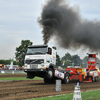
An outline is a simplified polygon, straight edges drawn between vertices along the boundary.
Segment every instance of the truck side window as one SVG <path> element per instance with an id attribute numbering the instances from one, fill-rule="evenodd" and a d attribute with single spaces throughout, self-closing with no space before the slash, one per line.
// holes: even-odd
<path id="1" fill-rule="evenodd" d="M 51 54 L 50 55 L 52 54 L 52 49 L 50 48 L 48 48 L 48 50 L 47 54 Z"/>

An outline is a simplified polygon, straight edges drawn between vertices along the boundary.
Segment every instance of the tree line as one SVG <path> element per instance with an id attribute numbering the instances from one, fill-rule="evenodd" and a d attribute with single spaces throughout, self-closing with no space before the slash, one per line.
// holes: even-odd
<path id="1" fill-rule="evenodd" d="M 61 57 L 57 54 L 56 62 L 57 66 L 61 66 L 61 67 L 65 68 L 69 66 L 80 66 L 81 67 L 82 65 L 83 68 L 87 67 L 87 62 L 88 56 L 89 55 L 85 56 L 82 60 L 78 54 L 74 55 L 71 55 L 71 54 L 67 52 L 64 56 L 60 58 Z M 98 66 L 100 69 L 99 65 L 100 67 L 100 60 L 98 57 L 97 60 Z"/>
<path id="2" fill-rule="evenodd" d="M 71 54 L 67 52 L 63 57 L 60 57 L 56 52 L 56 66 L 60 66 L 64 68 L 66 68 L 68 66 L 81 66 L 86 67 L 87 65 L 87 56 L 85 56 L 82 60 L 78 54 L 74 55 L 71 55 Z M 29 46 L 33 44 L 34 43 L 29 40 L 22 40 L 21 43 L 22 44 L 18 47 L 16 47 L 15 58 L 17 61 L 13 61 L 14 66 L 15 65 L 19 65 L 21 68 L 24 64 L 24 60 L 26 51 L 28 47 Z M 11 59 L 7 60 L 0 60 L 0 64 L 5 64 L 6 65 L 11 63 Z M 98 60 L 97 58 L 97 62 L 100 62 L 99 58 Z M 99 64 L 100 66 L 100 63 Z"/>
<path id="3" fill-rule="evenodd" d="M 84 57 L 82 60 L 79 55 L 75 54 L 77 55 L 71 55 L 71 54 L 67 52 L 64 56 L 60 58 L 59 54 L 58 56 L 57 54 L 57 66 L 62 66 L 60 67 L 66 68 L 68 66 L 85 66 L 87 59 L 87 57 Z M 59 59 L 59 60 L 58 61 L 58 59 Z M 83 60 L 84 59 L 86 60 Z"/>
<path id="4" fill-rule="evenodd" d="M 7 60 L 1 59 L 0 62 L 0 64 L 10 65 L 11 61 L 11 59 Z M 15 65 L 18 65 L 19 62 L 13 61 L 14 66 Z"/>

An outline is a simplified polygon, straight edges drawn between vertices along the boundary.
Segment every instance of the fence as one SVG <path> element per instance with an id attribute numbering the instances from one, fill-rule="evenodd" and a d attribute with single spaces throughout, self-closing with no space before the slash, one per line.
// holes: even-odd
<path id="1" fill-rule="evenodd" d="M 6 73 L 4 74 L 9 73 L 13 73 L 24 74 L 25 73 L 24 70 L 0 70 L 0 73 Z"/>

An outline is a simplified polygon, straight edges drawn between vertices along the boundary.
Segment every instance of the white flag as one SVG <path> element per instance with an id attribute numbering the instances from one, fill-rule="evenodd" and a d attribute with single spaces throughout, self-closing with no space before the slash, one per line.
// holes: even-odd
<path id="1" fill-rule="evenodd" d="M 13 69 L 13 60 L 12 58 L 11 63 L 9 69 Z"/>
<path id="2" fill-rule="evenodd" d="M 64 66 L 65 62 L 65 60 L 64 60 L 62 65 Z"/>

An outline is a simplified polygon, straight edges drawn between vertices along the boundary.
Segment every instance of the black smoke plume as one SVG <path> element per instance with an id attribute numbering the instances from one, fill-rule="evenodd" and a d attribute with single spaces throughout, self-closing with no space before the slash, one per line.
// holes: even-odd
<path id="1" fill-rule="evenodd" d="M 91 50 L 99 50 L 100 48 L 100 22 L 98 21 L 90 21 L 83 19 L 82 18 L 79 12 L 80 11 L 74 8 L 76 7 L 70 7 L 69 4 L 66 3 L 65 0 L 47 0 L 47 2 L 44 6 L 42 10 L 41 16 L 38 19 L 38 21 L 40 25 L 43 29 L 42 33 L 43 35 L 44 44 L 47 44 L 51 38 L 55 36 L 55 40 L 59 46 L 64 48 L 68 48 L 72 47 L 77 49 L 82 46 L 89 48 Z"/>

